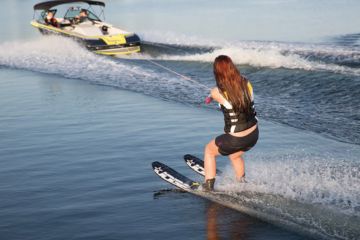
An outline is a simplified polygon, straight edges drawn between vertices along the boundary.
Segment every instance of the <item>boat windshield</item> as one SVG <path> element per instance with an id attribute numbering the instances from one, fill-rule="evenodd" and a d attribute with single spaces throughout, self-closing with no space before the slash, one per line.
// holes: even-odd
<path id="1" fill-rule="evenodd" d="M 72 20 L 78 16 L 79 16 L 82 9 L 83 8 L 77 7 L 70 7 L 67 11 L 65 15 L 64 14 L 64 19 Z M 97 21 L 101 22 L 101 20 L 93 13 L 89 10 L 85 10 L 87 11 L 87 17 L 88 19 L 93 21 Z"/>

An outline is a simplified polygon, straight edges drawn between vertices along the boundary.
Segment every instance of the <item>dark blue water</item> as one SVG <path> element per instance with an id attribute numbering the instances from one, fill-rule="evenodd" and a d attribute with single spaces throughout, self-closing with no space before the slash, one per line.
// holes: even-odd
<path id="1" fill-rule="evenodd" d="M 164 3 L 160 6 L 151 1 L 132 13 L 118 14 L 119 3 L 111 3 L 109 22 L 121 23 L 140 34 L 147 43 L 142 54 L 119 58 L 103 57 L 90 53 L 71 40 L 57 37 L 42 37 L 27 24 L 31 18 L 30 10 L 19 16 L 15 10 L 2 11 L 3 22 L 10 16 L 14 20 L 1 29 L 0 60 L 0 226 L 0 239 L 157 239 L 165 237 L 172 239 L 319 239 L 358 239 L 360 219 L 360 140 L 360 62 L 359 33 L 352 31 L 355 23 L 353 12 L 358 3 L 349 0 L 349 5 L 340 7 L 348 14 L 333 29 L 333 34 L 329 36 L 327 27 L 320 21 L 307 30 L 308 35 L 303 35 L 304 29 L 296 33 L 291 30 L 294 26 L 286 25 L 288 35 L 276 31 L 268 32 L 265 24 L 256 39 L 298 40 L 293 42 L 275 41 L 244 41 L 254 35 L 250 27 L 261 23 L 261 18 L 234 32 L 234 22 L 221 30 L 222 38 L 202 21 L 192 25 L 191 20 L 201 3 L 188 12 L 186 4 L 177 1 L 171 6 Z M 240 186 L 234 182 L 233 173 L 226 158 L 219 158 L 219 166 L 226 173 L 218 179 L 217 188 L 227 192 L 235 201 L 224 198 L 223 202 L 239 212 L 178 191 L 159 179 L 151 170 L 151 161 L 163 161 L 196 181 L 202 179 L 183 164 L 182 155 L 191 153 L 201 157 L 204 145 L 222 131 L 222 117 L 214 105 L 206 106 L 202 103 L 209 90 L 205 88 L 214 86 L 212 71 L 212 60 L 219 54 L 229 54 L 239 68 L 253 83 L 260 124 L 261 136 L 257 147 L 246 155 L 246 168 L 249 185 Z M 276 3 L 288 8 L 294 3 L 268 1 L 241 2 L 231 9 L 232 3 L 227 1 L 222 9 L 232 19 L 238 15 L 233 9 L 242 8 L 264 12 L 277 9 Z M 179 19 L 166 12 L 175 7 L 189 17 L 178 25 L 186 33 L 168 32 Z M 33 2 L 8 1 L 5 5 L 12 9 L 31 9 Z M 305 1 L 298 6 L 299 15 L 314 12 L 313 5 Z M 333 0 L 333 4 L 326 7 L 319 19 L 328 18 L 340 4 Z M 205 9 L 203 18 L 219 11 L 217 3 L 211 1 Z M 191 78 L 187 80 L 152 63 L 151 61 Z M 244 201 L 250 204 L 251 211 L 242 211 Z M 149 18 L 148 8 L 161 12 Z M 134 22 L 129 20 L 135 14 L 144 13 Z M 126 2 L 123 7 L 128 10 L 135 4 Z M 202 37 L 191 33 L 196 29 L 202 29 L 199 33 Z M 277 24 L 277 19 L 270 19 L 270 23 Z M 160 23 L 165 16 L 169 21 Z M 316 26 L 324 31 L 315 32 Z"/>

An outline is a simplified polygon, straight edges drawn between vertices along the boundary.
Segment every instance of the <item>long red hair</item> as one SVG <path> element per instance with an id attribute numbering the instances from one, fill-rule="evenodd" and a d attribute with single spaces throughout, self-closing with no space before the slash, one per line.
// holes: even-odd
<path id="1" fill-rule="evenodd" d="M 217 85 L 220 91 L 224 94 L 227 99 L 232 105 L 235 112 L 241 112 L 248 113 L 250 108 L 251 100 L 251 96 L 248 87 L 248 80 L 242 76 L 232 61 L 230 57 L 223 55 L 219 55 L 215 60 L 213 67 L 213 69 Z"/>

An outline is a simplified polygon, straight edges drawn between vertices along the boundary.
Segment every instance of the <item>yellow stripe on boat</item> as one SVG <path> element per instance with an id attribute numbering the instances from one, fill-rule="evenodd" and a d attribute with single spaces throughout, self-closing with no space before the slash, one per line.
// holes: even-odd
<path id="1" fill-rule="evenodd" d="M 117 35 L 107 36 L 99 37 L 108 45 L 116 45 L 125 44 L 126 42 L 125 36 L 123 34 L 119 34 Z"/>
<path id="2" fill-rule="evenodd" d="M 45 29 L 58 33 L 62 33 L 67 35 L 74 36 L 81 38 L 84 38 L 84 36 L 79 34 L 75 34 L 68 31 L 64 31 L 58 28 L 54 27 L 50 25 L 41 24 L 36 21 L 31 21 L 31 25 L 37 28 L 41 29 Z M 100 37 L 92 36 L 86 36 L 86 38 L 93 39 L 97 39 Z"/>
<path id="3" fill-rule="evenodd" d="M 141 49 L 140 46 L 135 46 L 133 47 L 118 48 L 114 49 L 107 49 L 94 51 L 95 53 L 105 55 L 111 55 L 126 54 L 130 54 L 140 52 Z"/>

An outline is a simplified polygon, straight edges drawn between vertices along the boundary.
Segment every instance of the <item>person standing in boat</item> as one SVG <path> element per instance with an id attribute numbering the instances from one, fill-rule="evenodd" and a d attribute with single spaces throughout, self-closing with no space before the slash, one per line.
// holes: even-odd
<path id="1" fill-rule="evenodd" d="M 55 27 L 59 27 L 59 25 L 58 20 L 54 17 L 54 13 L 53 11 L 49 11 L 46 16 L 44 20 L 46 24 L 51 25 Z"/>
<path id="2" fill-rule="evenodd" d="M 75 16 L 75 22 L 78 24 L 84 22 L 88 20 L 88 11 L 85 9 L 81 9 L 81 10 L 78 16 Z"/>
<path id="3" fill-rule="evenodd" d="M 207 102 L 210 102 L 212 99 L 218 102 L 224 115 L 225 126 L 224 131 L 225 133 L 212 140 L 206 145 L 204 154 L 205 172 L 205 181 L 202 185 L 202 188 L 207 191 L 213 190 L 215 181 L 216 171 L 216 156 L 221 155 L 228 156 L 235 171 L 236 177 L 239 182 L 245 182 L 245 167 L 242 155 L 256 144 L 259 136 L 259 132 L 254 104 L 253 88 L 249 80 L 242 76 L 232 61 L 230 57 L 223 55 L 219 55 L 215 60 L 213 67 L 217 87 L 212 89 Z"/>

